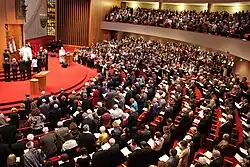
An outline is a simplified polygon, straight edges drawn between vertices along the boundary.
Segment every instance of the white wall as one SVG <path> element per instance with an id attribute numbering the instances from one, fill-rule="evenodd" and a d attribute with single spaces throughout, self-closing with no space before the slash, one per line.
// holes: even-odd
<path id="1" fill-rule="evenodd" d="M 41 25 L 40 20 L 40 14 L 47 14 L 47 0 L 26 0 L 27 7 L 27 11 L 26 22 L 24 25 L 24 35 L 26 40 L 40 37 L 48 35 L 47 34 L 47 25 L 44 29 Z"/>

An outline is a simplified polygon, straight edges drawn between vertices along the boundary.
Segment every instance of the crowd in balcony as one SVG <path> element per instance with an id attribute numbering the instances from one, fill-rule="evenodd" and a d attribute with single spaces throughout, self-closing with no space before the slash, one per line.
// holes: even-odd
<path id="1" fill-rule="evenodd" d="M 116 167 L 122 164 L 129 167 L 146 167 L 157 164 L 160 157 L 160 162 L 173 167 L 188 167 L 192 164 L 197 167 L 202 166 L 221 167 L 236 154 L 241 157 L 237 163 L 245 167 L 249 166 L 250 160 L 249 127 L 244 128 L 244 135 L 242 129 L 238 128 L 240 118 L 244 119 L 246 125 L 250 123 L 249 111 L 250 91 L 246 78 L 232 73 L 233 59 L 225 55 L 207 51 L 195 46 L 178 43 L 145 40 L 141 38 L 126 37 L 118 41 L 114 40 L 100 42 L 88 47 L 84 47 L 75 53 L 84 58 L 77 61 L 82 64 L 87 56 L 96 55 L 95 65 L 99 73 L 97 77 L 89 80 L 80 92 L 68 93 L 62 89 L 59 95 L 52 94 L 48 95 L 43 91 L 41 96 L 35 101 L 27 94 L 20 111 L 14 107 L 9 115 L 0 115 L 0 166 L 16 167 L 20 166 L 29 167 L 53 166 L 68 167 Z M 20 124 L 28 126 L 18 130 Z M 242 147 L 243 153 L 234 148 Z M 207 143 L 213 139 L 211 146 Z M 201 149 L 208 152 L 200 153 Z"/>
<path id="2" fill-rule="evenodd" d="M 211 34 L 244 39 L 249 39 L 247 34 L 250 34 L 250 13 L 247 11 L 242 11 L 231 14 L 225 11 L 221 12 L 213 12 L 201 11 L 201 12 L 185 10 L 183 11 L 167 10 L 158 10 L 154 9 L 138 8 L 134 9 L 129 7 L 122 9 L 115 6 L 106 17 L 105 21 L 126 23 L 144 25 L 163 27 L 167 28 L 178 29 L 188 31 L 193 31 L 203 33 L 207 33 Z"/>

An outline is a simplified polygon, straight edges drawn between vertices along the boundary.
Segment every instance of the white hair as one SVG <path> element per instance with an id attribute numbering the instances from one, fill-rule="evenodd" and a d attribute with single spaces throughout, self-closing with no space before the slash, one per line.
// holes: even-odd
<path id="1" fill-rule="evenodd" d="M 101 131 L 99 132 L 105 132 L 106 128 L 103 126 L 101 126 L 99 130 Z"/>
<path id="2" fill-rule="evenodd" d="M 203 157 L 199 157 L 198 160 L 199 163 L 203 165 L 207 164 L 206 163 L 206 159 Z"/>
<path id="3" fill-rule="evenodd" d="M 109 140 L 109 144 L 112 145 L 114 145 L 116 141 L 115 140 L 114 138 L 110 138 Z"/>
<path id="4" fill-rule="evenodd" d="M 42 131 L 45 133 L 48 133 L 49 131 L 48 127 L 44 127 Z"/>
<path id="5" fill-rule="evenodd" d="M 32 134 L 28 134 L 27 137 L 28 142 L 29 141 L 33 141 L 34 139 L 34 135 Z"/>
<path id="6" fill-rule="evenodd" d="M 42 91 L 41 94 L 44 95 L 47 93 L 44 91 Z"/>
<path id="7" fill-rule="evenodd" d="M 102 102 L 97 102 L 97 105 L 100 107 L 102 107 Z"/>

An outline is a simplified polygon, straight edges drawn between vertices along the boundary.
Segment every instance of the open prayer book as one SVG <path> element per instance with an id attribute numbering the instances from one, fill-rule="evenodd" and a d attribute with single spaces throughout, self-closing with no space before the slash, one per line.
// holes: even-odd
<path id="1" fill-rule="evenodd" d="M 239 149 L 240 151 L 241 152 L 246 155 L 248 155 L 248 154 L 247 150 L 240 147 Z"/>
<path id="2" fill-rule="evenodd" d="M 127 147 L 124 147 L 124 148 L 119 151 L 121 151 L 123 155 L 127 157 L 128 155 L 132 153 Z"/>
<path id="3" fill-rule="evenodd" d="M 169 158 L 166 154 L 164 155 L 163 156 L 159 158 L 159 161 L 167 162 L 167 161 Z"/>
<path id="4" fill-rule="evenodd" d="M 154 140 L 151 138 L 150 138 L 147 143 L 150 144 L 148 145 L 152 147 L 154 144 Z"/>
<path id="5" fill-rule="evenodd" d="M 237 161 L 241 163 L 243 160 L 243 159 L 237 152 L 234 157 L 238 160 Z"/>
<path id="6" fill-rule="evenodd" d="M 209 151 L 208 151 L 204 153 L 205 156 L 210 159 L 212 158 L 212 153 Z"/>
<path id="7" fill-rule="evenodd" d="M 100 133 L 94 133 L 95 138 L 97 138 L 98 139 L 100 135 Z"/>
<path id="8" fill-rule="evenodd" d="M 107 150 L 111 147 L 109 143 L 105 143 L 105 144 L 101 146 L 102 150 Z"/>

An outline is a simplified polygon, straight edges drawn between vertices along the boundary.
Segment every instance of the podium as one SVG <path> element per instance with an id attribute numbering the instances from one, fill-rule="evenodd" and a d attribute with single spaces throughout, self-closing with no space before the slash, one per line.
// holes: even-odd
<path id="1" fill-rule="evenodd" d="M 73 61 L 73 53 L 69 53 L 65 55 L 65 63 L 69 65 L 69 66 L 72 65 Z"/>
<path id="2" fill-rule="evenodd" d="M 39 91 L 44 91 L 46 88 L 46 77 L 49 72 L 50 71 L 43 71 L 39 72 L 39 73 L 34 75 L 33 78 L 34 78 L 38 79 L 39 87 Z"/>
<path id="3" fill-rule="evenodd" d="M 39 80 L 35 78 L 34 78 L 30 80 L 30 93 L 33 94 L 38 94 L 39 92 Z"/>

